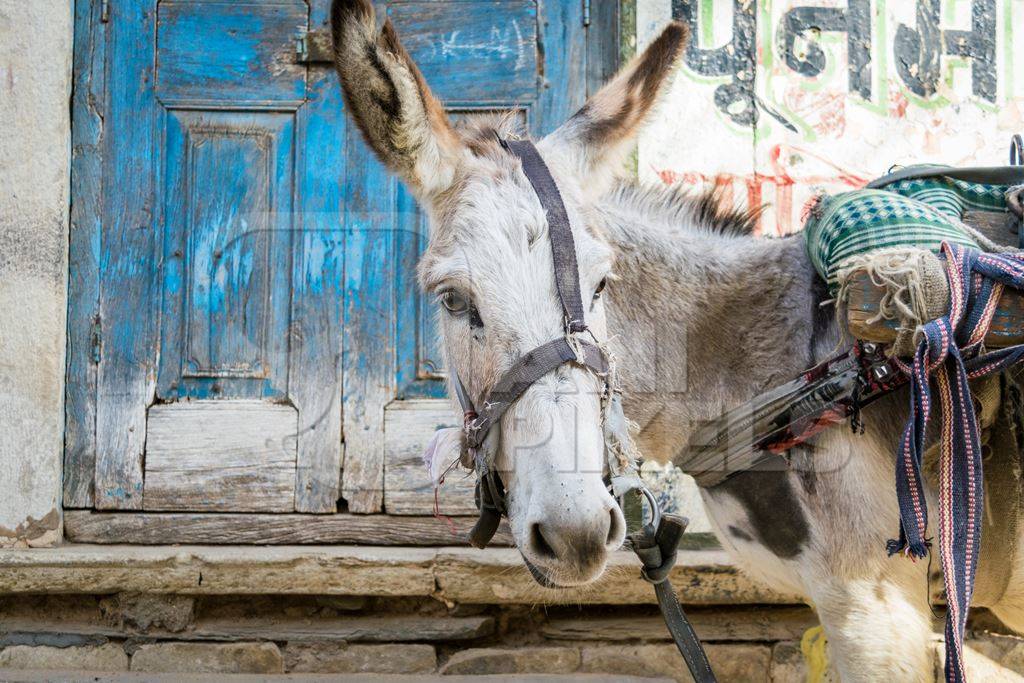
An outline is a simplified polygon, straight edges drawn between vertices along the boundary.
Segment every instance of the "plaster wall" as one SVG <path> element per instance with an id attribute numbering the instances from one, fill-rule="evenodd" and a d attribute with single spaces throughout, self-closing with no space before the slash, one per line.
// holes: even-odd
<path id="1" fill-rule="evenodd" d="M 760 228 L 770 234 L 793 232 L 801 227 L 803 209 L 815 193 L 848 190 L 886 173 L 891 166 L 933 162 L 962 166 L 993 166 L 1007 163 L 1010 135 L 1024 131 L 1024 0 L 900 0 L 637 0 L 637 38 L 640 49 L 656 36 L 670 16 L 689 23 L 694 42 L 660 118 L 645 133 L 639 148 L 639 174 L 650 182 L 721 186 L 738 203 L 766 204 Z"/>
<path id="2" fill-rule="evenodd" d="M 1011 135 L 1024 131 L 1024 0 L 900 0 L 636 0 L 636 50 L 642 50 L 672 18 L 690 27 L 692 45 L 654 121 L 643 131 L 638 147 L 638 174 L 643 182 L 700 188 L 717 187 L 736 205 L 764 205 L 759 227 L 764 234 L 785 234 L 801 229 L 805 207 L 816 194 L 858 188 L 898 164 L 939 163 L 960 166 L 993 166 L 1007 163 Z M 691 518 L 690 531 L 703 532 L 711 528 L 691 477 L 667 470 L 658 475 L 671 490 L 677 511 Z"/>
<path id="3" fill-rule="evenodd" d="M 69 101 L 71 86 L 72 38 L 72 0 L 0 0 L 0 547 L 52 545 L 59 540 L 67 295 L 67 259 L 69 208 L 70 126 Z"/>

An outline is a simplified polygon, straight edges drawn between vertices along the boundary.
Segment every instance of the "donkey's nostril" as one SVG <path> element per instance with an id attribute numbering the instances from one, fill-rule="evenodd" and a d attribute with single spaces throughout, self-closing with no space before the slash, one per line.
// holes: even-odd
<path id="1" fill-rule="evenodd" d="M 542 527 L 540 523 L 536 523 L 531 526 L 530 533 L 530 544 L 534 552 L 539 556 L 556 560 L 557 556 L 555 551 L 544 535 Z"/>
<path id="2" fill-rule="evenodd" d="M 621 545 L 625 530 L 624 523 L 624 519 L 618 508 L 613 506 L 609 511 L 610 517 L 609 529 L 606 541 L 607 546 L 616 546 Z"/>

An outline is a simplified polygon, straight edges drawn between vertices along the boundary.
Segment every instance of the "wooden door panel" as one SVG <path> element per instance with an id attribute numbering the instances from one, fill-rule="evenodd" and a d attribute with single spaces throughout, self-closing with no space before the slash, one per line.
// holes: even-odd
<path id="1" fill-rule="evenodd" d="M 538 83 L 537 6 L 532 0 L 481 0 L 465 2 L 392 2 L 387 9 L 403 43 L 426 77 L 433 92 L 445 102 L 498 102 L 511 104 L 535 99 Z"/>
<path id="2" fill-rule="evenodd" d="M 342 491 L 351 512 L 379 512 L 387 504 L 402 514 L 425 510 L 430 501 L 414 452 L 439 416 L 438 403 L 418 411 L 413 403 L 387 417 L 385 407 L 397 397 L 440 397 L 444 392 L 444 365 L 434 341 L 433 308 L 415 289 L 414 267 L 427 238 L 422 216 L 410 195 L 382 168 L 347 121 L 331 64 L 306 64 L 296 54 L 296 41 L 305 31 L 327 29 L 327 0 L 118 0 L 104 19 L 100 0 L 76 2 L 76 155 L 94 155 L 96 164 L 76 156 L 67 408 L 66 505 L 126 510 L 333 512 Z M 589 71 L 582 4 L 576 0 L 399 0 L 375 3 L 388 13 L 432 87 L 455 117 L 485 110 L 518 108 L 534 134 L 544 134 L 582 103 Z M 465 510 L 469 481 L 445 509 Z"/>
<path id="3" fill-rule="evenodd" d="M 192 398 L 282 398 L 288 393 L 287 336 L 289 309 L 292 198 L 294 191 L 294 114 L 290 112 L 221 112 L 172 110 L 167 115 L 163 301 L 161 359 L 157 395 L 159 399 Z"/>
<path id="4" fill-rule="evenodd" d="M 98 251 L 97 272 L 81 274 L 98 282 L 98 302 L 75 301 L 95 313 L 93 327 L 72 329 L 72 347 L 93 349 L 87 361 L 95 367 L 96 393 L 69 392 L 69 426 L 90 412 L 74 403 L 95 400 L 95 452 L 87 452 L 84 438 L 69 443 L 68 462 L 72 469 L 93 466 L 97 507 L 119 509 L 194 509 L 333 512 L 337 505 L 341 461 L 341 338 L 343 235 L 340 169 L 344 168 L 344 147 L 315 118 L 326 118 L 335 136 L 346 134 L 336 78 L 324 69 L 296 61 L 295 38 L 309 27 L 309 5 L 302 0 L 170 0 L 120 0 L 103 31 L 107 32 L 105 120 L 117 126 L 103 139 L 103 165 L 92 181 L 102 184 L 106 201 L 95 217 L 102 230 L 95 241 L 76 240 L 76 248 Z M 268 460 L 263 445 L 286 439 L 289 445 Z M 81 485 L 75 483 L 73 499 L 81 503 Z M 231 459 L 248 448 L 250 461 Z M 215 488 L 223 489 L 221 503 L 213 499 Z M 284 408 L 288 419 L 270 419 Z M 70 367 L 82 368 L 80 353 Z M 100 40 L 91 31 L 82 40 Z"/>
<path id="5" fill-rule="evenodd" d="M 301 0 L 267 2 L 211 0 L 180 0 L 172 2 L 160 2 L 158 10 L 158 94 L 162 101 L 197 101 L 212 100 L 231 103 L 261 101 L 302 101 L 305 96 L 307 68 L 294 60 L 295 37 L 307 28 L 307 4 Z"/>
<path id="6" fill-rule="evenodd" d="M 294 509 L 295 485 L 297 413 L 293 407 L 256 401 L 199 401 L 151 406 L 148 412 L 144 499 L 143 509 L 150 511 L 268 511 L 289 512 Z"/>
<path id="7" fill-rule="evenodd" d="M 153 396 L 156 316 L 153 259 L 155 239 L 155 161 L 159 156 L 158 139 L 152 134 L 157 120 L 157 105 L 153 87 L 155 58 L 155 13 L 145 3 L 128 3 L 118 8 L 118 21 L 109 27 L 106 57 L 107 112 L 104 121 L 104 131 L 117 131 L 116 135 L 104 134 L 102 180 L 104 188 L 99 235 L 96 244 L 100 254 L 97 277 L 99 284 L 98 308 L 93 329 L 79 330 L 78 342 L 97 347 L 96 361 L 95 470 L 95 505 L 102 509 L 139 509 L 142 503 L 146 408 Z"/>

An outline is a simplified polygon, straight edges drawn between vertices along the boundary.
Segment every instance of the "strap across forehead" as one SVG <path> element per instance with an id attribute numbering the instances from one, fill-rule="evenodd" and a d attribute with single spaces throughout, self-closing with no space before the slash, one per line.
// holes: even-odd
<path id="1" fill-rule="evenodd" d="M 503 146 L 520 159 L 524 173 L 535 191 L 547 215 L 549 236 L 553 253 L 555 283 L 565 316 L 567 332 L 583 332 L 586 328 L 579 284 L 579 274 L 574 241 L 568 216 L 559 190 L 548 168 L 532 142 L 501 139 Z"/>

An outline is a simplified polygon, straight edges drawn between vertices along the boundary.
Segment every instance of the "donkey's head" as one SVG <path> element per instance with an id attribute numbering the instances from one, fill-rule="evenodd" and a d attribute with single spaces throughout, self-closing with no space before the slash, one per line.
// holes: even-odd
<path id="1" fill-rule="evenodd" d="M 348 108 L 373 151 L 411 189 L 430 218 L 429 245 L 419 265 L 420 286 L 437 299 L 446 360 L 476 404 L 522 354 L 564 334 L 563 310 L 556 290 L 546 214 L 519 161 L 498 140 L 509 133 L 506 124 L 453 126 L 387 21 L 379 31 L 370 0 L 335 0 L 332 17 L 336 63 Z M 602 381 L 580 366 L 565 364 L 533 384 L 502 417 L 497 467 L 506 487 L 509 520 L 516 543 L 535 571 L 552 583 L 566 586 L 590 581 L 602 573 L 608 552 L 622 545 L 625 529 L 624 517 L 603 483 Z M 630 151 L 635 134 L 684 50 L 686 28 L 672 23 L 654 43 L 557 130 L 536 144 L 556 181 L 571 222 L 587 326 L 599 340 L 605 338 L 607 326 L 600 293 L 612 274 L 614 253 L 594 227 L 592 200 L 609 186 Z"/>

